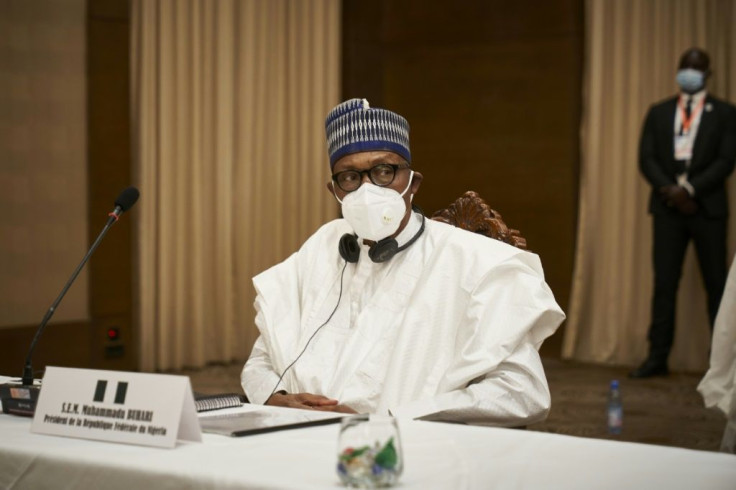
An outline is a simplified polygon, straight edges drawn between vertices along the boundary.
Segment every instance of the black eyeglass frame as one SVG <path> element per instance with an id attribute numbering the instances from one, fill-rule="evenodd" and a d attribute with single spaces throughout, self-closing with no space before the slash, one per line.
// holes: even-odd
<path id="1" fill-rule="evenodd" d="M 366 170 L 347 170 L 335 173 L 331 177 L 334 183 L 344 192 L 348 193 L 353 192 L 359 189 L 363 182 L 363 176 L 367 174 L 372 184 L 381 187 L 386 187 L 392 184 L 396 177 L 397 171 L 400 169 L 410 167 L 407 163 L 396 164 L 390 163 L 379 163 Z M 377 183 L 372 172 L 381 167 L 388 167 L 392 169 L 393 173 L 390 181 L 386 183 Z M 346 189 L 341 186 L 339 179 L 341 175 L 350 174 L 357 174 L 358 178 L 357 180 L 358 184 L 354 189 Z"/>

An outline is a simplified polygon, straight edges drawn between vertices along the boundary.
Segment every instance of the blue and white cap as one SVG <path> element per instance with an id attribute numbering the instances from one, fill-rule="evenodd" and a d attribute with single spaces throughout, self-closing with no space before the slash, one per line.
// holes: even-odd
<path id="1" fill-rule="evenodd" d="M 411 164 L 411 158 L 409 142 L 409 125 L 406 119 L 396 113 L 380 108 L 371 108 L 367 100 L 355 98 L 341 103 L 331 110 L 326 119 L 325 126 L 328 150 L 331 169 L 340 158 L 349 154 L 366 151 L 390 151 L 398 154 Z"/>

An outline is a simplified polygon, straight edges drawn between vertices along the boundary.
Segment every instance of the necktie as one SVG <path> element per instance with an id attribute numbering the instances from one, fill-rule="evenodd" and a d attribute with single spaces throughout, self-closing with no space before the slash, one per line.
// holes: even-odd
<path id="1" fill-rule="evenodd" d="M 685 111 L 685 120 L 684 120 L 683 120 L 681 124 L 680 135 L 684 134 L 685 121 L 686 119 L 688 122 L 691 116 L 691 112 L 692 98 L 688 96 L 687 98 L 686 96 Z M 688 126 L 689 128 L 689 123 Z"/>

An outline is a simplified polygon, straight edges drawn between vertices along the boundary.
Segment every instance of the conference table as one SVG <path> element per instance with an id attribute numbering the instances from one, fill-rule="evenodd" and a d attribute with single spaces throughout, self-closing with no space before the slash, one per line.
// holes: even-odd
<path id="1" fill-rule="evenodd" d="M 202 443 L 178 443 L 172 450 L 36 434 L 30 432 L 31 419 L 0 414 L 0 489 L 80 489 L 95 488 L 137 490 L 148 488 L 165 489 L 319 489 L 342 488 L 336 472 L 339 423 L 238 437 L 203 433 Z M 736 456 L 729 454 L 569 436 L 523 430 L 483 427 L 411 420 L 398 420 L 405 466 L 398 489 L 655 489 L 735 489 L 736 485 Z"/>

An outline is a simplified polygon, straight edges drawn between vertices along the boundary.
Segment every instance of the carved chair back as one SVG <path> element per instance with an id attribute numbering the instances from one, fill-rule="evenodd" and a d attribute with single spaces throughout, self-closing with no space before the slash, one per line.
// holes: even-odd
<path id="1" fill-rule="evenodd" d="M 527 249 L 526 239 L 522 237 L 519 231 L 508 227 L 498 212 L 491 208 L 475 191 L 467 191 L 446 208 L 438 211 L 432 215 L 432 219 L 456 226 L 466 230 L 486 236 L 525 250 Z"/>

